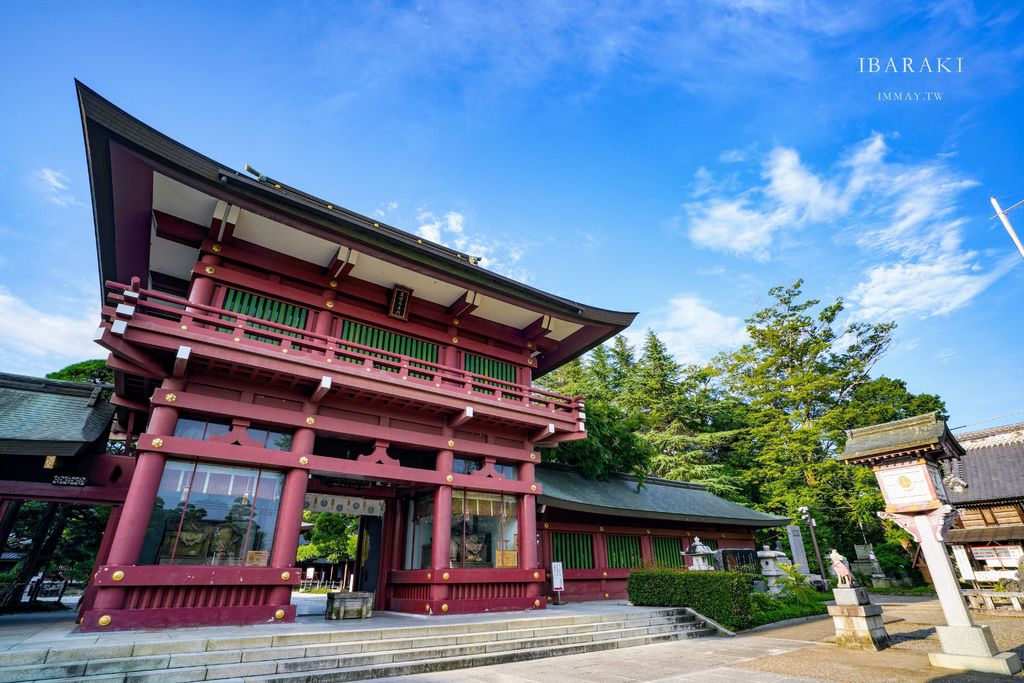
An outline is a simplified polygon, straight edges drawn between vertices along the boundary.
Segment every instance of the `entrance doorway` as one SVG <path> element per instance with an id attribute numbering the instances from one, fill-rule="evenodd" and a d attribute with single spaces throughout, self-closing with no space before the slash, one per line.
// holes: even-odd
<path id="1" fill-rule="evenodd" d="M 378 593 L 383 586 L 382 575 L 383 517 L 385 506 L 384 500 L 331 494 L 311 493 L 306 496 L 303 518 L 303 543 L 298 550 L 297 560 L 303 568 L 303 579 L 314 579 L 317 588 Z"/>

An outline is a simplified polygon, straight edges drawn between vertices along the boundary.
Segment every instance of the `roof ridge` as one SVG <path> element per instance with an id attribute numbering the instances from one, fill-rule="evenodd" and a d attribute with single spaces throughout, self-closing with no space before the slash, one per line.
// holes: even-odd
<path id="1" fill-rule="evenodd" d="M 33 391 L 45 391 L 53 393 L 55 389 L 60 393 L 68 393 L 86 396 L 90 395 L 96 388 L 108 386 L 102 383 L 80 382 L 60 380 L 0 372 L 0 387 Z"/>
<path id="2" fill-rule="evenodd" d="M 957 440 L 968 449 L 966 442 L 976 441 L 990 437 L 1001 435 L 1020 430 L 1024 433 L 1024 422 L 1013 423 L 964 433 L 956 435 Z"/>

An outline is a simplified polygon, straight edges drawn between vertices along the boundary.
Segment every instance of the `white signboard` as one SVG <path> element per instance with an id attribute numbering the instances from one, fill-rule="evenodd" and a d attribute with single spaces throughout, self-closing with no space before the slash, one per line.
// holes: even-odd
<path id="1" fill-rule="evenodd" d="M 1024 549 L 1019 545 L 1007 546 L 972 547 L 971 552 L 975 559 L 985 561 L 987 565 L 991 566 L 1008 567 L 1016 567 L 1020 557 L 1024 555 Z"/>
<path id="2" fill-rule="evenodd" d="M 887 503 L 895 507 L 907 507 L 924 506 L 936 500 L 931 483 L 931 478 L 926 464 L 914 464 L 911 465 L 880 470 L 875 472 Z"/>
<path id="3" fill-rule="evenodd" d="M 316 512 L 327 512 L 350 515 L 383 516 L 385 508 L 385 501 L 381 500 L 322 494 L 310 493 L 305 496 L 304 509 Z"/>
<path id="4" fill-rule="evenodd" d="M 551 568 L 551 575 L 553 590 L 556 591 L 564 591 L 564 583 L 563 566 L 561 562 L 553 562 Z"/>

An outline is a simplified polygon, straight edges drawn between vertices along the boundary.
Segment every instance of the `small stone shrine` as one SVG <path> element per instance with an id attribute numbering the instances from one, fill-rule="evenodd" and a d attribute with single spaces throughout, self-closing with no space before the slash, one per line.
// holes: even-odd
<path id="1" fill-rule="evenodd" d="M 772 595 L 779 595 L 782 591 L 782 587 L 779 580 L 786 575 L 779 564 L 789 563 L 789 559 L 783 552 L 776 550 L 771 550 L 768 545 L 764 545 L 762 550 L 757 552 L 760 568 L 760 573 L 766 583 L 767 589 Z"/>
<path id="2" fill-rule="evenodd" d="M 858 587 L 850 569 L 846 566 L 846 558 L 833 549 L 830 554 L 833 569 L 839 580 L 839 585 L 832 591 L 837 604 L 828 607 L 828 613 L 832 616 L 836 631 L 836 646 L 845 648 L 881 651 L 890 645 L 890 640 L 883 623 L 881 606 L 872 604 L 866 591 L 862 588 Z"/>

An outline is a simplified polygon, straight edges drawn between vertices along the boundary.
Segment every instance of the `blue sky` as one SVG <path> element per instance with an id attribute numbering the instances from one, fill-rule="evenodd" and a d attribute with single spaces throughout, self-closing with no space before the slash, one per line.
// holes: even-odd
<path id="1" fill-rule="evenodd" d="M 1024 92 L 1024 20 L 1016 3 L 939 2 L 914 10 L 881 1 L 838 10 L 828 2 L 724 1 L 686 3 L 529 3 L 503 7 L 486 3 L 165 3 L 36 3 L 7 8 L 0 34 L 0 198 L 0 371 L 39 374 L 95 353 L 89 339 L 98 319 L 98 287 L 86 164 L 72 80 L 75 76 L 119 106 L 182 142 L 236 169 L 246 164 L 334 202 L 481 256 L 489 267 L 554 292 L 607 308 L 642 311 L 633 333 L 655 328 L 683 361 L 699 361 L 743 341 L 743 319 L 767 301 L 767 288 L 805 277 L 807 293 L 824 300 L 844 297 L 850 319 L 898 321 L 895 346 L 875 371 L 906 379 L 912 391 L 940 393 L 952 411 L 951 425 L 1024 420 L 1023 408 L 1024 267 L 987 201 L 994 194 L 1007 206 L 1024 198 Z M 858 73 L 859 57 L 913 58 L 916 73 Z M 921 101 L 879 101 L 879 93 L 920 93 Z M 943 57 L 955 73 L 934 73 Z M 1024 234 L 1024 210 L 1010 215 Z M 933 73 L 917 73 L 927 56 Z"/>

